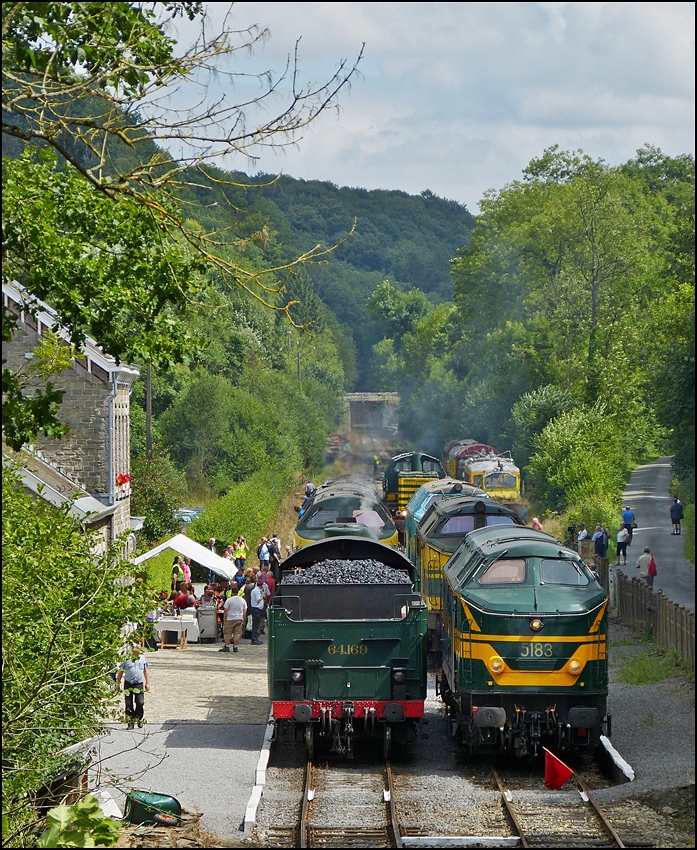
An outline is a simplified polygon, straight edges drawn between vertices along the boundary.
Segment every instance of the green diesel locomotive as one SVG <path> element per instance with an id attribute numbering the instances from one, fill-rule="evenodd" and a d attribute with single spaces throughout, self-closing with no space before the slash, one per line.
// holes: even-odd
<path id="1" fill-rule="evenodd" d="M 601 734 L 610 735 L 610 718 L 606 711 L 608 684 L 607 654 L 608 600 L 606 592 L 577 554 L 546 534 L 522 526 L 481 528 L 470 532 L 444 567 L 442 611 L 442 676 L 437 683 L 447 709 L 453 735 L 460 734 L 471 752 L 500 749 L 518 756 L 538 753 L 543 745 L 558 750 L 594 750 Z"/>
<path id="2" fill-rule="evenodd" d="M 406 743 L 415 739 L 426 696 L 426 608 L 419 594 L 413 592 L 414 568 L 410 561 L 392 547 L 367 538 L 337 535 L 303 547 L 284 560 L 284 574 L 268 611 L 268 681 L 277 741 L 304 742 L 310 755 L 317 743 L 325 743 L 351 759 L 356 736 L 373 739 L 387 756 L 393 743 Z M 347 566 L 364 571 L 357 580 L 341 580 Z M 381 577 L 388 571 L 389 582 Z"/>

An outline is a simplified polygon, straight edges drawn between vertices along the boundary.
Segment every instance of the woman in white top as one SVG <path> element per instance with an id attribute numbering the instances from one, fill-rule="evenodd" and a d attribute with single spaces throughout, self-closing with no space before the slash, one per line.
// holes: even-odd
<path id="1" fill-rule="evenodd" d="M 623 522 L 617 534 L 617 558 L 616 565 L 620 565 L 620 555 L 624 557 L 623 565 L 627 565 L 627 544 L 629 537 L 629 532 Z"/>

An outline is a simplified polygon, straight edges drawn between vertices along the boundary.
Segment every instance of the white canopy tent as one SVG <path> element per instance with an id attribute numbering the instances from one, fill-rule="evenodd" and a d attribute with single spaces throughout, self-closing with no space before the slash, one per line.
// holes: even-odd
<path id="1" fill-rule="evenodd" d="M 183 534 L 179 534 L 137 558 L 133 561 L 137 565 L 169 549 L 202 565 L 226 579 L 232 579 L 237 572 L 232 562 L 221 557 Z"/>

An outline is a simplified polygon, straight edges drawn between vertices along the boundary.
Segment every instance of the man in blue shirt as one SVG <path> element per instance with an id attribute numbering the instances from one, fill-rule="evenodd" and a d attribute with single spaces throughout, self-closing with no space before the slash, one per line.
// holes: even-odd
<path id="1" fill-rule="evenodd" d="M 622 514 L 622 521 L 629 533 L 628 545 L 631 545 L 635 520 L 635 515 L 629 506 L 625 506 L 625 510 Z"/>
<path id="2" fill-rule="evenodd" d="M 124 687 L 125 705 L 128 729 L 133 729 L 136 720 L 139 728 L 143 728 L 144 706 L 144 699 L 145 691 L 150 691 L 148 664 L 146 659 L 142 654 L 142 647 L 136 644 L 132 646 L 132 658 L 120 663 L 115 689 L 119 692 L 121 680 L 125 677 Z"/>

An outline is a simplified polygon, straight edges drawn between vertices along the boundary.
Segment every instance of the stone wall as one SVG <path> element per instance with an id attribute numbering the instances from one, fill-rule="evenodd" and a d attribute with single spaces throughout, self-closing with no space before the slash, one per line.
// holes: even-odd
<path id="1" fill-rule="evenodd" d="M 120 487 L 115 484 L 116 475 L 130 471 L 130 450 L 129 431 L 131 386 L 136 374 L 114 368 L 111 373 L 94 362 L 88 364 L 87 360 L 76 359 L 67 369 L 49 379 L 54 387 L 64 391 L 63 401 L 58 411 L 58 419 L 69 426 L 70 432 L 60 439 L 38 436 L 33 446 L 66 476 L 104 504 L 118 504 L 113 519 L 113 533 L 115 537 L 130 531 L 130 483 Z M 10 343 L 3 343 L 3 356 L 9 368 L 26 376 L 28 388 L 43 386 L 43 381 L 34 380 L 29 369 L 30 360 L 24 355 L 33 351 L 40 340 L 34 321 L 29 316 L 19 322 Z"/>

